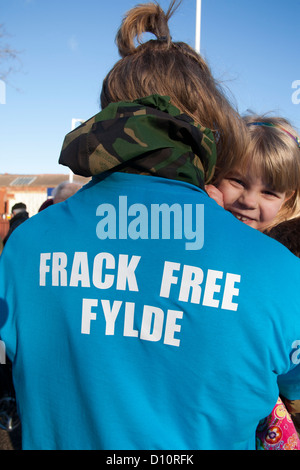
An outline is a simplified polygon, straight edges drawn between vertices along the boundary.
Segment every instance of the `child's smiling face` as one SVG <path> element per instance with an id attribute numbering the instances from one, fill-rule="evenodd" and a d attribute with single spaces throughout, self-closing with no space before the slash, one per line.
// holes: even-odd
<path id="1" fill-rule="evenodd" d="M 236 217 L 244 223 L 252 227 L 261 231 L 265 229 L 273 220 L 276 216 L 284 203 L 288 198 L 286 192 L 278 192 L 268 186 L 258 177 L 251 175 L 251 172 L 242 173 L 238 170 L 234 170 L 229 173 L 221 181 L 217 186 L 223 195 L 224 204 L 224 208 L 232 213 Z"/>

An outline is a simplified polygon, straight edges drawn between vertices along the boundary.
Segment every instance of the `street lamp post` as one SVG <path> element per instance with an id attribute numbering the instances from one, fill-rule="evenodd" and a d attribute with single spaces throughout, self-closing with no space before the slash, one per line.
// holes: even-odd
<path id="1" fill-rule="evenodd" d="M 200 55 L 200 51 L 201 33 L 201 0 L 196 0 L 196 26 L 195 45 L 195 49 Z"/>

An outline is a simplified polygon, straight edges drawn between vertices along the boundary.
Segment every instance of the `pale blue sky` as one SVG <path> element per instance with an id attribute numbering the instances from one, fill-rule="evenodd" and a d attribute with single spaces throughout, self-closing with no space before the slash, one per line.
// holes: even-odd
<path id="1" fill-rule="evenodd" d="M 57 164 L 64 136 L 71 128 L 72 118 L 87 119 L 99 111 L 99 96 L 103 78 L 119 58 L 114 39 L 124 13 L 133 6 L 145 0 L 0 0 L 0 19 L 10 36 L 5 41 L 19 51 L 19 61 L 15 62 L 15 71 L 9 75 L 6 85 L 5 104 L 0 104 L 0 173 L 68 173 L 67 169 Z M 299 30 L 300 0 L 202 0 L 201 52 L 210 66 L 215 77 L 224 83 L 241 114 L 250 109 L 259 113 L 272 111 L 288 118 L 299 131 L 300 125 L 300 97 Z M 194 47 L 196 0 L 183 0 L 182 5 L 169 23 L 173 40 L 182 40 Z M 161 5 L 166 9 L 170 0 L 161 0 Z M 9 64 L 0 64 L 5 70 Z"/>

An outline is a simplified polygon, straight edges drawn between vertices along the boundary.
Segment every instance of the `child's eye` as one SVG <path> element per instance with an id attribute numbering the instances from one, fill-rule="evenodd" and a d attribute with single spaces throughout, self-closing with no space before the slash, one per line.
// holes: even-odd
<path id="1" fill-rule="evenodd" d="M 245 184 L 241 179 L 235 177 L 232 177 L 228 178 L 229 181 L 236 185 L 243 186 L 244 188 Z"/>
<path id="2" fill-rule="evenodd" d="M 278 198 L 280 197 L 277 193 L 269 190 L 264 190 L 263 193 L 264 194 L 271 197 Z"/>

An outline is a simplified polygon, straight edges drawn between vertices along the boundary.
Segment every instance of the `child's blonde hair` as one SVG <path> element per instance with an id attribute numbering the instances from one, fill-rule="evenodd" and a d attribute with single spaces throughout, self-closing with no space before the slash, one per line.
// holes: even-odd
<path id="1" fill-rule="evenodd" d="M 260 178 L 271 188 L 279 192 L 285 192 L 289 198 L 283 205 L 273 221 L 266 231 L 281 222 L 292 218 L 300 214 L 300 141 L 296 131 L 287 120 L 281 117 L 268 117 L 265 115 L 248 115 L 243 118 L 248 130 L 248 148 L 244 155 L 230 168 L 226 165 L 217 169 L 217 178 L 215 185 L 222 179 L 234 168 L 238 168 L 242 173 L 250 167 L 252 173 Z"/>

